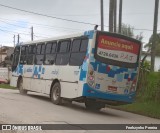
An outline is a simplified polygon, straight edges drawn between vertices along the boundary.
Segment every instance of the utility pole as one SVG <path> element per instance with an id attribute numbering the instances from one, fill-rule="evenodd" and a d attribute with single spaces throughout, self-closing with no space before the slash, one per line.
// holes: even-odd
<path id="1" fill-rule="evenodd" d="M 101 0 L 100 8 L 101 14 L 101 31 L 104 31 L 104 20 L 103 7 L 103 0 Z"/>
<path id="2" fill-rule="evenodd" d="M 18 35 L 17 41 L 18 46 L 19 44 L 20 37 L 18 33 L 17 37 Z"/>
<path id="3" fill-rule="evenodd" d="M 31 41 L 33 41 L 33 34 L 34 36 L 33 29 L 33 25 L 31 28 Z"/>
<path id="4" fill-rule="evenodd" d="M 119 31 L 117 32 L 121 33 L 122 21 L 122 2 L 124 1 L 120 0 L 119 3 Z"/>
<path id="5" fill-rule="evenodd" d="M 117 22 L 117 0 L 114 0 L 114 32 L 116 32 Z"/>
<path id="6" fill-rule="evenodd" d="M 151 71 L 154 71 L 155 61 L 155 54 L 156 44 L 157 34 L 157 30 L 158 16 L 159 1 L 160 0 L 155 0 L 155 5 L 154 18 L 153 33 L 153 37 L 151 51 Z"/>
<path id="7" fill-rule="evenodd" d="M 14 48 L 15 46 L 15 36 L 14 34 L 13 38 Z"/>
<path id="8" fill-rule="evenodd" d="M 113 11 L 114 7 L 114 0 L 110 0 L 109 7 L 109 32 L 113 32 L 113 22 L 114 10 Z"/>

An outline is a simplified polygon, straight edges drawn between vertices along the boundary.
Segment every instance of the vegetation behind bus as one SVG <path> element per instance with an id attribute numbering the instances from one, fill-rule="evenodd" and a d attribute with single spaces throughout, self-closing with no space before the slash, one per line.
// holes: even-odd
<path id="1" fill-rule="evenodd" d="M 146 61 L 145 62 L 143 68 L 141 68 L 139 76 L 139 80 L 137 88 L 136 97 L 135 102 L 132 104 L 119 106 L 117 107 L 113 107 L 121 110 L 123 110 L 140 114 L 160 119 L 160 72 L 151 72 L 147 69 L 150 68 L 150 63 Z"/>

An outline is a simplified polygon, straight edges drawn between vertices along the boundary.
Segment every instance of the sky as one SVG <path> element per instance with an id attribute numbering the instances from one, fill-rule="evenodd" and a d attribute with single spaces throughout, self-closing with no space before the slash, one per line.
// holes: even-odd
<path id="1" fill-rule="evenodd" d="M 34 36 L 34 40 L 43 39 L 50 37 L 55 37 L 63 35 L 67 35 L 82 32 L 88 30 L 92 30 L 94 27 L 94 25 L 73 22 L 46 17 L 29 13 L 23 12 L 8 8 L 4 7 L 0 5 L 0 45 L 7 46 L 14 46 L 13 39 L 14 34 L 17 44 L 17 35 L 20 34 L 20 42 L 25 42 L 31 40 L 31 28 L 33 25 Z M 34 12 L 47 15 L 49 16 L 72 20 L 82 22 L 96 24 L 100 24 L 100 0 L 0 0 L 0 4 L 16 8 Z M 134 34 L 137 35 L 142 34 L 144 38 L 143 39 L 144 44 L 148 42 L 149 39 L 153 32 L 154 6 L 155 0 L 123 0 L 122 23 L 130 25 L 134 28 Z M 104 19 L 105 31 L 108 31 L 109 15 L 109 0 L 104 0 Z M 160 32 L 160 19 L 158 22 L 158 32 Z M 160 18 L 160 8 L 159 10 L 159 20 Z M 100 31 L 100 26 L 98 28 Z"/>

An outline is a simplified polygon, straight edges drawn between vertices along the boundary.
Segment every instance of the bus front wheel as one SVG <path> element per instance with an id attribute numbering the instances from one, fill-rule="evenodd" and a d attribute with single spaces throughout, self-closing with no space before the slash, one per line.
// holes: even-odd
<path id="1" fill-rule="evenodd" d="M 61 88 L 59 83 L 57 81 L 53 86 L 51 92 L 51 100 L 54 104 L 59 105 L 62 103 L 61 92 Z"/>
<path id="2" fill-rule="evenodd" d="M 25 95 L 27 94 L 27 89 L 26 91 L 23 87 L 23 79 L 21 79 L 23 78 L 19 79 L 18 83 L 18 87 L 20 94 Z"/>
<path id="3" fill-rule="evenodd" d="M 86 100 L 85 103 L 86 109 L 96 111 L 100 110 L 100 109 L 105 107 L 105 104 L 96 102 L 91 100 Z"/>

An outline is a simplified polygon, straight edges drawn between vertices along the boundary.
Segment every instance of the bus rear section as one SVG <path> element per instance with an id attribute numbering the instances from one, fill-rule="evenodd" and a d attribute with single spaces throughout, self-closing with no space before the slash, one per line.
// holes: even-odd
<path id="1" fill-rule="evenodd" d="M 95 44 L 95 46 L 93 45 L 90 53 L 88 69 L 87 76 L 87 82 L 84 84 L 83 89 L 83 95 L 90 102 L 86 102 L 88 106 L 94 103 L 99 102 L 98 104 L 105 103 L 101 105 L 104 106 L 104 104 L 116 105 L 132 103 L 134 100 L 136 89 L 137 79 L 138 81 L 139 61 L 140 57 L 141 45 L 140 41 L 119 34 L 104 32 L 97 31 L 95 38 L 96 39 Z"/>

